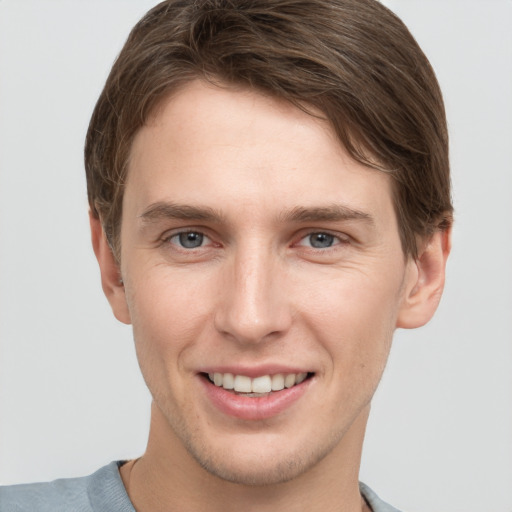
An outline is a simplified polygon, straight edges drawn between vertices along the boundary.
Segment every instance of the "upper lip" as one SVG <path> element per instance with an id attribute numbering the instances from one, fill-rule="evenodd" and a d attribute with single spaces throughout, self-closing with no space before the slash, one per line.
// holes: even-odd
<path id="1" fill-rule="evenodd" d="M 287 374 L 314 373 L 311 369 L 303 366 L 292 366 L 280 364 L 267 364 L 263 365 L 210 365 L 199 369 L 198 373 L 230 373 L 234 375 L 243 375 L 252 378 L 254 378 L 265 375 Z"/>

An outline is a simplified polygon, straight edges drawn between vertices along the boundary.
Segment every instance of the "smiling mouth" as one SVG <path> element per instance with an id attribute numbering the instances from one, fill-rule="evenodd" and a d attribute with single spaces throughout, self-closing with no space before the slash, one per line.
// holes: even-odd
<path id="1" fill-rule="evenodd" d="M 307 379 L 312 377 L 314 373 L 295 373 L 285 374 L 281 373 L 273 375 L 265 375 L 253 378 L 243 375 L 235 375 L 231 373 L 215 373 L 203 374 L 211 383 L 235 394 L 251 397 L 261 397 L 299 385 Z"/>

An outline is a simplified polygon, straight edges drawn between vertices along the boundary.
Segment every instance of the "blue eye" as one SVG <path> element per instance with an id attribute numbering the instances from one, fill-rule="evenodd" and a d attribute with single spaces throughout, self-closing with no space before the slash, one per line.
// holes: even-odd
<path id="1" fill-rule="evenodd" d="M 307 238 L 311 247 L 319 249 L 331 247 L 335 242 L 335 236 L 327 233 L 318 232 L 320 233 L 314 233 L 310 234 Z"/>
<path id="2" fill-rule="evenodd" d="M 168 239 L 172 243 L 180 246 L 187 249 L 192 249 L 197 248 L 202 246 L 205 241 L 209 239 L 206 236 L 199 232 L 189 231 L 191 232 L 182 232 L 172 236 Z"/>
<path id="3" fill-rule="evenodd" d="M 325 232 L 312 232 L 301 239 L 298 245 L 315 249 L 327 249 L 344 243 L 346 241 L 338 236 Z"/>

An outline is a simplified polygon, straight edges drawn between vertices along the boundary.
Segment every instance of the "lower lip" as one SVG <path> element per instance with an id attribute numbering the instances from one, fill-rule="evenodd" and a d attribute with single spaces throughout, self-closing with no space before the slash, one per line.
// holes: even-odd
<path id="1" fill-rule="evenodd" d="M 223 413 L 230 416 L 245 420 L 262 420 L 271 418 L 281 413 L 290 407 L 305 393 L 311 382 L 310 378 L 295 386 L 271 393 L 265 396 L 259 397 L 249 397 L 242 395 L 236 394 L 221 387 L 216 386 L 206 378 L 200 375 L 200 379 L 207 395 L 211 402 Z"/>

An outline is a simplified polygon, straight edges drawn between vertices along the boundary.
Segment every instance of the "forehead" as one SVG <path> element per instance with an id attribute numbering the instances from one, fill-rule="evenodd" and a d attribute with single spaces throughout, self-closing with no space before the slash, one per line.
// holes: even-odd
<path id="1" fill-rule="evenodd" d="M 162 200 L 229 210 L 235 207 L 252 210 L 254 215 L 302 207 L 314 207 L 340 203 L 355 209 L 378 215 L 387 214 L 392 207 L 390 178 L 385 174 L 368 168 L 353 160 L 343 148 L 326 120 L 308 114 L 288 102 L 266 96 L 253 90 L 214 86 L 198 80 L 189 84 L 162 103 L 148 122 L 135 136 L 130 157 L 125 201 L 137 216 L 150 205 Z"/>

